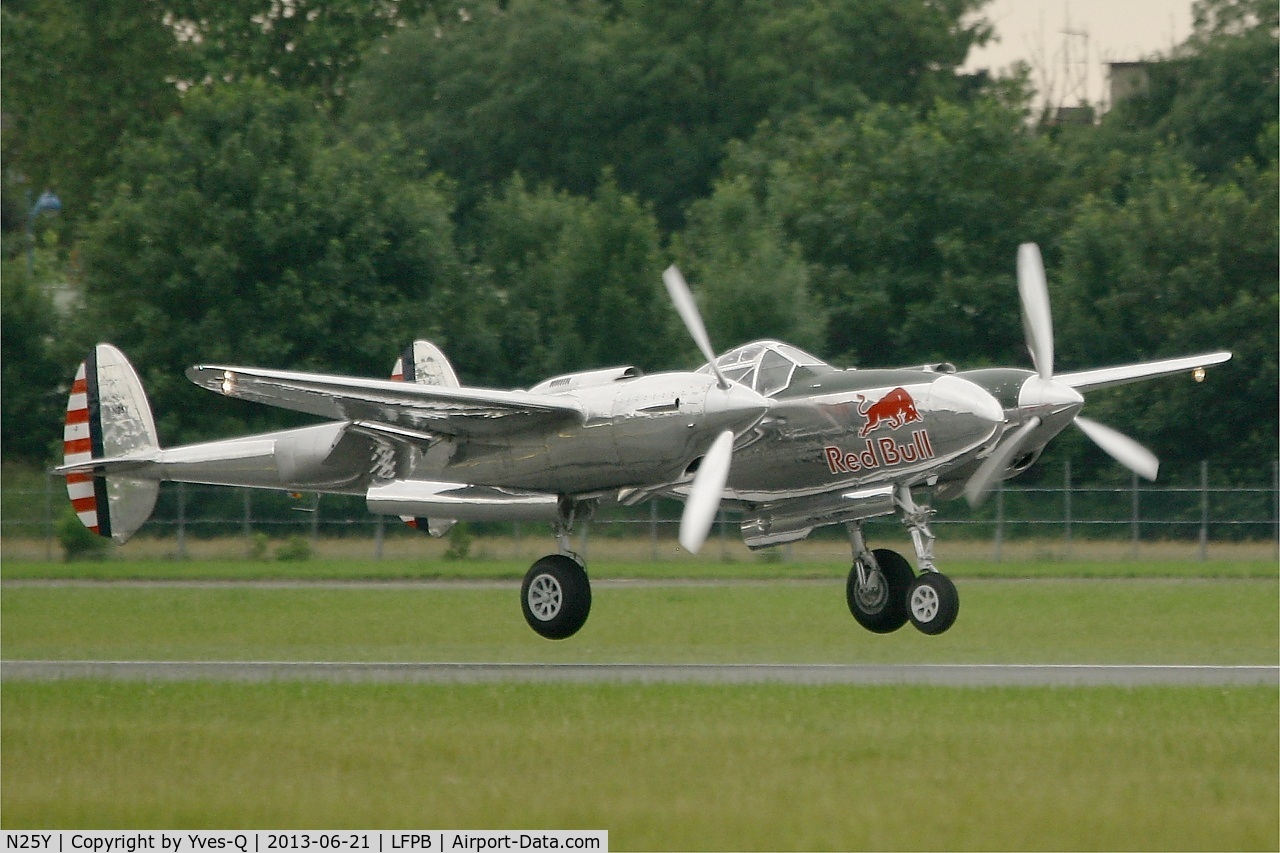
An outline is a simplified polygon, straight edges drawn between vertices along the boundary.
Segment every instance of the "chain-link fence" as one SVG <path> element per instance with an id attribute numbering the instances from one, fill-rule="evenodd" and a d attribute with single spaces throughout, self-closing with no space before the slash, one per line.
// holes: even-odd
<path id="1" fill-rule="evenodd" d="M 1114 484 L 1076 483 L 1066 463 L 1055 478 L 1042 473 L 1037 483 L 1009 482 L 996 489 L 983 506 L 973 511 L 963 500 L 939 502 L 933 526 L 940 539 L 979 543 L 998 561 L 1007 548 L 1028 540 L 1056 543 L 1063 552 L 1107 542 L 1113 553 L 1127 544 L 1135 553 L 1142 543 L 1178 542 L 1184 553 L 1205 560 L 1210 543 L 1256 543 L 1280 547 L 1280 463 L 1269 466 L 1270 482 L 1237 485 L 1217 481 L 1208 465 L 1167 478 L 1173 485 L 1133 480 Z M 369 514 L 361 497 L 173 484 L 163 485 L 154 515 L 134 539 L 155 544 L 151 550 L 178 558 L 199 555 L 201 543 L 220 542 L 223 553 L 262 557 L 269 542 L 295 541 L 326 545 L 328 553 L 365 559 L 430 552 L 421 536 L 393 518 Z M 3 556 L 31 559 L 62 559 L 60 530 L 71 518 L 61 479 L 48 477 L 0 491 Z M 656 499 L 636 507 L 603 507 L 574 533 L 584 540 L 629 541 L 640 558 L 670 553 L 679 523 L 681 503 Z M 509 541 L 502 554 L 521 554 L 526 539 L 532 548 L 546 548 L 547 526 L 528 522 L 467 524 L 466 533 L 490 541 Z M 734 513 L 721 513 L 707 550 L 739 547 Z M 845 532 L 838 526 L 816 530 L 813 539 L 844 542 Z M 890 517 L 871 521 L 873 528 L 899 524 Z"/>

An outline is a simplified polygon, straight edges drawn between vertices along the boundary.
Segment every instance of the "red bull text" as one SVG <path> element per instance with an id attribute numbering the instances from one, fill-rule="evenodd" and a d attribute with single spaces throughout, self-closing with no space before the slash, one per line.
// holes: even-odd
<path id="1" fill-rule="evenodd" d="M 903 443 L 892 437 L 883 437 L 868 442 L 861 451 L 848 451 L 836 446 L 824 446 L 824 458 L 831 474 L 850 474 L 905 463 L 914 463 L 934 458 L 935 454 L 926 429 L 912 431 L 909 442 Z"/>

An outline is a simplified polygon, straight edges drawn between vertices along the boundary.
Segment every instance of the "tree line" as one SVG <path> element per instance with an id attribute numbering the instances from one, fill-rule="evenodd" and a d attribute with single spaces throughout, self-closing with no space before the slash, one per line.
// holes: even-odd
<path id="1" fill-rule="evenodd" d="M 1268 476 L 1278 448 L 1277 7 L 1262 0 L 1198 0 L 1191 38 L 1151 67 L 1147 88 L 1090 125 L 1062 125 L 1037 112 L 1026 67 L 1003 77 L 960 71 L 969 50 L 992 36 L 979 0 L 510 0 L 444 4 L 429 0 L 32 0 L 3 7 L 3 297 L 1 301 L 3 457 L 43 463 L 56 456 L 66 384 L 75 363 L 94 340 L 116 342 L 141 370 L 166 444 L 289 423 L 287 413 L 208 397 L 182 378 L 188 364 L 229 362 L 383 376 L 407 341 L 426 336 L 444 347 L 466 383 L 523 388 L 556 373 L 626 363 L 650 370 L 694 367 L 699 358 L 667 302 L 659 272 L 676 261 L 697 290 L 713 341 L 722 349 L 762 336 L 788 340 L 842 367 L 952 362 L 961 367 L 1028 363 L 1019 317 L 1013 259 L 1019 242 L 1039 242 L 1049 271 L 1060 371 L 1229 347 L 1236 357 L 1201 386 L 1173 379 L 1090 395 L 1089 414 L 1142 438 L 1173 470 L 1206 459 L 1240 477 Z M 1084 442 L 1060 440 L 1082 476 L 1120 476 Z M 31 214 L 45 188 L 63 201 L 59 215 Z"/>

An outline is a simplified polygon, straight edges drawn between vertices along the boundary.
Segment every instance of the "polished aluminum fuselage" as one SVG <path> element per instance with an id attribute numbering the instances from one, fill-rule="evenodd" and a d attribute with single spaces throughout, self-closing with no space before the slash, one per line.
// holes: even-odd
<path id="1" fill-rule="evenodd" d="M 363 432 L 358 425 L 342 422 L 162 450 L 155 473 L 166 479 L 274 488 L 360 493 L 382 482 L 413 479 L 600 498 L 625 489 L 679 492 L 714 436 L 727 428 L 738 435 L 726 498 L 749 503 L 777 501 L 889 482 L 925 482 L 971 460 L 996 435 L 999 412 L 974 413 L 972 400 L 981 393 L 958 376 L 921 370 L 829 371 L 770 400 L 736 384 L 722 391 L 710 376 L 693 373 L 654 374 L 564 392 L 579 404 L 584 416 L 551 429 L 527 429 L 487 438 L 442 436 L 428 445 Z"/>

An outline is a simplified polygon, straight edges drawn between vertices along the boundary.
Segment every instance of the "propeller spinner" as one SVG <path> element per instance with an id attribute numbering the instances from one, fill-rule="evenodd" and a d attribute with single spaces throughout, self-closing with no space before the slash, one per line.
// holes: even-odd
<path id="1" fill-rule="evenodd" d="M 1017 259 L 1017 276 L 1024 330 L 1037 375 L 1026 379 L 1020 392 L 1017 410 L 1022 424 L 1006 437 L 970 478 L 965 488 L 965 495 L 971 506 L 978 507 L 1031 437 L 1048 417 L 1070 412 L 1072 422 L 1105 452 L 1121 464 L 1149 480 L 1156 479 L 1159 463 L 1157 457 L 1142 445 L 1112 428 L 1078 415 L 1084 403 L 1084 397 L 1071 385 L 1055 380 L 1053 331 L 1049 297 L 1041 253 L 1036 243 L 1026 243 L 1019 247 Z"/>

